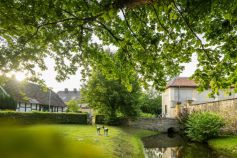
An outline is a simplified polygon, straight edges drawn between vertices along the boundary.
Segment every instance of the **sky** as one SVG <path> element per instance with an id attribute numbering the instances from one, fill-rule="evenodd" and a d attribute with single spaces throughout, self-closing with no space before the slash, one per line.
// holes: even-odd
<path id="1" fill-rule="evenodd" d="M 56 73 L 54 70 L 54 62 L 52 59 L 48 58 L 46 58 L 45 61 L 48 68 L 48 70 L 44 72 L 42 72 L 42 78 L 45 82 L 48 87 L 52 88 L 55 92 L 62 91 L 66 88 L 70 89 L 68 90 L 74 90 L 72 89 L 76 88 L 79 90 L 82 84 L 81 80 L 82 78 L 80 73 L 78 70 L 77 73 L 74 75 L 68 77 L 70 78 L 62 82 L 60 82 L 56 81 Z M 197 62 L 197 58 L 196 55 L 194 55 L 192 56 L 192 60 L 190 63 L 186 63 L 182 65 L 186 67 L 185 68 L 184 70 L 180 75 L 180 76 L 185 77 L 189 77 L 193 74 L 196 69 Z M 17 80 L 23 80 L 25 76 L 24 73 L 19 72 L 15 74 Z"/>
<path id="2" fill-rule="evenodd" d="M 46 58 L 45 61 L 48 68 L 48 70 L 43 72 L 42 73 L 42 78 L 45 82 L 48 87 L 52 88 L 55 92 L 62 91 L 66 88 L 70 89 L 68 90 L 74 90 L 72 89 L 76 88 L 79 90 L 82 84 L 80 71 L 76 71 L 78 72 L 74 75 L 69 76 L 69 79 L 65 80 L 66 81 L 60 82 L 56 81 L 56 73 L 54 70 L 54 63 L 52 59 L 48 58 Z M 186 63 L 182 65 L 186 67 L 185 68 L 184 71 L 178 76 L 185 77 L 189 77 L 193 74 L 196 69 L 197 62 L 196 55 L 194 55 L 192 56 L 192 60 L 190 63 Z M 17 80 L 22 80 L 25 78 L 25 74 L 21 72 L 17 72 L 15 75 Z"/>

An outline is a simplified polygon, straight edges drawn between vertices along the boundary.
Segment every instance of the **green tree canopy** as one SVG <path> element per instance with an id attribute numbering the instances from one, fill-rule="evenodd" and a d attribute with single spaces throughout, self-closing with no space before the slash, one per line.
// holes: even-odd
<path id="1" fill-rule="evenodd" d="M 162 110 L 162 100 L 161 95 L 153 94 L 149 94 L 143 93 L 139 98 L 139 104 L 140 108 L 143 113 L 148 113 L 153 114 L 157 116 L 159 116 L 161 114 Z"/>
<path id="2" fill-rule="evenodd" d="M 55 1 L 51 0 L 1 0 L 0 3 L 0 62 L 1 72 L 7 72 L 14 69 L 17 70 L 22 69 L 31 71 L 34 75 L 34 68 L 38 67 L 44 70 L 46 69 L 44 59 L 47 55 L 54 59 L 56 63 L 55 69 L 58 73 L 57 80 L 64 80 L 67 76 L 75 73 L 79 66 L 84 68 L 81 74 L 86 75 L 90 67 L 98 67 L 108 78 L 112 77 L 121 78 L 124 85 L 128 85 L 132 82 L 128 79 L 136 70 L 140 75 L 139 80 L 143 83 L 152 83 L 158 89 L 163 90 L 167 80 L 179 74 L 183 70 L 182 63 L 190 62 L 193 54 L 197 54 L 198 58 L 198 67 L 193 77 L 200 85 L 201 90 L 211 87 L 215 93 L 220 88 L 229 88 L 234 85 L 237 89 L 237 39 L 236 35 L 237 15 L 237 0 L 214 0 L 210 1 L 206 0 L 122 0 L 59 0 Z M 105 51 L 103 46 L 115 46 L 117 49 L 114 56 L 110 56 L 108 52 Z"/>
<path id="3" fill-rule="evenodd" d="M 80 109 L 79 104 L 79 100 L 72 100 L 74 99 L 71 100 L 66 103 L 67 107 L 67 112 L 78 112 Z"/>
<path id="4" fill-rule="evenodd" d="M 133 117 L 133 116 L 137 116 L 139 111 L 138 100 L 141 91 L 140 90 L 140 86 L 139 88 L 138 82 L 134 81 L 132 83 L 131 91 L 127 91 L 129 90 L 123 85 L 121 83 L 119 80 L 107 80 L 101 73 L 97 71 L 98 72 L 93 72 L 93 73 L 88 82 L 81 90 L 82 94 L 82 100 L 94 109 L 98 110 L 101 113 L 106 115 L 110 118 L 116 118 L 117 114 L 120 113 L 124 116 Z"/>

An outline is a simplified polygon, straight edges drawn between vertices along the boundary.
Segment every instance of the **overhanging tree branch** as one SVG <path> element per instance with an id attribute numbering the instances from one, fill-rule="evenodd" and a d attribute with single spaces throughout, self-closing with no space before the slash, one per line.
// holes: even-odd
<path id="1" fill-rule="evenodd" d="M 146 49 L 141 42 L 137 37 L 136 35 L 131 28 L 131 27 L 128 22 L 127 17 L 126 17 L 124 12 L 122 8 L 121 10 L 124 17 L 125 22 L 132 35 L 139 43 L 143 48 L 145 51 Z"/>
<path id="2" fill-rule="evenodd" d="M 32 38 L 38 34 L 39 30 L 43 27 L 50 25 L 55 25 L 59 23 L 62 23 L 68 21 L 84 21 L 82 22 L 86 23 L 94 21 L 104 13 L 101 13 L 95 16 L 90 17 L 80 18 L 74 15 L 72 16 L 74 17 L 62 19 L 57 21 L 52 22 L 48 22 L 41 24 L 36 27 L 36 30 L 31 37 Z M 29 40 L 31 39 L 27 40 L 27 43 Z M 68 12 L 67 12 L 68 14 L 70 13 Z M 71 12 L 70 14 L 72 14 Z"/>
<path id="3" fill-rule="evenodd" d="M 95 21 L 99 24 L 100 24 L 100 26 L 106 30 L 117 42 L 120 41 L 124 41 L 122 39 L 114 35 L 114 33 L 104 24 L 98 20 Z"/>
<path id="4" fill-rule="evenodd" d="M 205 48 L 204 43 L 203 45 L 202 41 L 194 31 L 187 20 L 185 18 L 180 10 L 176 4 L 174 0 L 173 1 L 173 3 L 176 9 L 184 21 L 186 25 L 189 29 L 191 32 L 196 38 L 199 42 L 203 51 L 206 55 L 210 62 L 212 63 L 212 61 L 208 53 Z"/>
<path id="5" fill-rule="evenodd" d="M 153 10 L 155 13 L 156 17 L 158 21 L 158 22 L 163 29 L 169 36 L 172 40 L 173 39 L 171 34 L 166 27 L 162 24 L 160 20 L 157 12 L 154 6 L 152 5 Z"/>

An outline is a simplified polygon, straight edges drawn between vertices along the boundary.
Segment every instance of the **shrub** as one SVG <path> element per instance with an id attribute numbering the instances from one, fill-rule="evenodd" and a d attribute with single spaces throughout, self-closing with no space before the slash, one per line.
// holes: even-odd
<path id="1" fill-rule="evenodd" d="M 9 112 L 1 111 L 0 114 L 0 122 L 5 122 L 5 120 L 12 122 L 12 121 L 15 122 L 25 124 L 43 123 L 70 124 L 87 124 L 87 114 L 66 113 L 57 113 L 39 112 L 28 113 L 26 112 Z"/>
<path id="2" fill-rule="evenodd" d="M 121 125 L 126 125 L 127 124 L 128 118 L 124 117 L 105 117 L 105 124 L 110 125 L 118 126 Z"/>
<path id="3" fill-rule="evenodd" d="M 158 116 L 159 115 L 160 115 L 162 110 L 161 109 L 161 96 L 159 95 L 157 96 L 149 94 L 142 94 L 139 99 L 139 103 L 140 109 L 142 112 L 143 113 L 147 113 Z"/>
<path id="4" fill-rule="evenodd" d="M 104 124 L 105 122 L 105 116 L 103 115 L 96 115 L 95 118 L 95 124 Z"/>
<path id="5" fill-rule="evenodd" d="M 80 108 L 79 105 L 79 101 L 77 100 L 71 100 L 66 103 L 67 107 L 67 112 L 79 112 Z"/>
<path id="6" fill-rule="evenodd" d="M 123 125 L 127 123 L 128 119 L 125 117 L 110 117 L 103 115 L 96 115 L 95 118 L 95 122 L 96 124 L 100 124 L 115 125 Z"/>
<path id="7" fill-rule="evenodd" d="M 158 117 L 154 114 L 149 113 L 145 113 L 141 112 L 140 115 L 140 117 L 145 118 L 155 118 Z"/>
<path id="8" fill-rule="evenodd" d="M 210 112 L 200 112 L 196 113 L 193 113 L 189 115 L 186 123 L 185 124 L 185 132 L 189 138 L 193 141 L 195 141 L 202 142 L 215 137 L 219 135 L 220 131 L 220 130 L 224 125 L 224 119 L 217 114 Z"/>
<path id="9" fill-rule="evenodd" d="M 0 95 L 0 109 L 3 110 L 16 110 L 17 104 L 17 102 L 12 98 L 8 96 L 6 96 Z"/>

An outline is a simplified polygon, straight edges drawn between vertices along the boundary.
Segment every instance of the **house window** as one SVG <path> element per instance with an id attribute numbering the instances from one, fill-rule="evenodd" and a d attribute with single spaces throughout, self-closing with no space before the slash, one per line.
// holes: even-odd
<path id="1" fill-rule="evenodd" d="M 32 110 L 37 110 L 36 104 L 31 104 L 32 106 Z"/>
<path id="2" fill-rule="evenodd" d="M 165 105 L 165 114 L 167 114 L 167 105 Z"/>
<path id="3" fill-rule="evenodd" d="M 47 106 L 42 106 L 42 111 L 47 112 L 49 111 L 49 107 Z"/>

